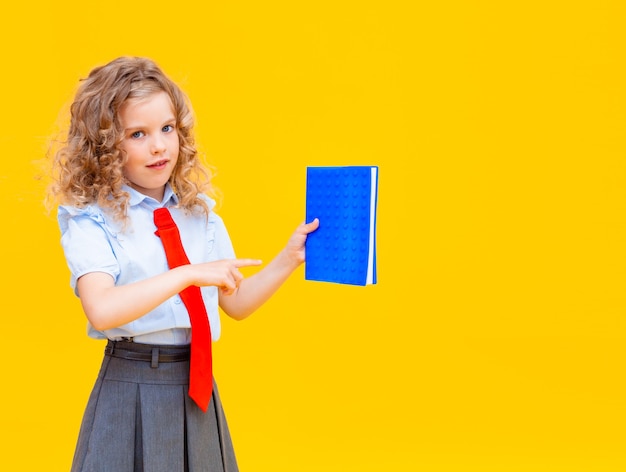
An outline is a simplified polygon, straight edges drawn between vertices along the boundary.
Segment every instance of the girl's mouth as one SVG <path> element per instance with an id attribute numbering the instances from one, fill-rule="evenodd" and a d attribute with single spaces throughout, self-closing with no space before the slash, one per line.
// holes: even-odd
<path id="1" fill-rule="evenodd" d="M 159 161 L 147 166 L 148 167 L 154 169 L 161 169 L 165 167 L 167 165 L 168 161 L 169 160 L 163 160 Z"/>

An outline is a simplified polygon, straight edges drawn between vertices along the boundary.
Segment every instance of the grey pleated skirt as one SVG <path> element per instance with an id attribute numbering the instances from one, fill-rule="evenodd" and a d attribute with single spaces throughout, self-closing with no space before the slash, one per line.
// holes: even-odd
<path id="1" fill-rule="evenodd" d="M 237 472 L 238 468 L 230 435 L 215 382 L 211 402 L 205 414 L 188 395 L 189 361 L 165 362 L 149 362 L 119 358 L 106 354 L 86 408 L 79 434 L 71 471 L 76 472 Z M 117 343 L 132 349 L 134 343 Z"/>

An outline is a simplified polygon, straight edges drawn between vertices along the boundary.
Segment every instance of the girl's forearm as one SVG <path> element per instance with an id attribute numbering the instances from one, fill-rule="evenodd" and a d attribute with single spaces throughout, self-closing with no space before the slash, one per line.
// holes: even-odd
<path id="1" fill-rule="evenodd" d="M 225 295 L 220 292 L 220 306 L 228 316 L 238 320 L 242 320 L 250 315 L 271 297 L 289 277 L 300 264 L 302 262 L 293 259 L 286 250 L 283 250 L 266 266 L 262 270 L 255 274 L 242 280 L 237 290 L 231 295 Z"/>
<path id="2" fill-rule="evenodd" d="M 254 259 L 226 259 L 212 262 L 184 265 L 141 281 L 115 287 L 113 278 L 108 274 L 96 271 L 85 275 L 78 279 L 78 291 L 86 316 L 94 328 L 101 330 L 111 329 L 133 321 L 149 312 L 168 299 L 191 285 L 220 287 L 223 293 L 233 293 L 242 278 L 239 268 L 259 265 L 261 261 Z"/>
<path id="3" fill-rule="evenodd" d="M 133 321 L 154 309 L 169 298 L 180 292 L 189 285 L 189 266 L 183 266 L 141 281 L 121 286 L 114 286 L 112 277 L 108 274 L 95 272 L 81 277 L 78 282 L 78 291 L 85 314 L 93 327 L 98 330 L 104 330 L 114 328 Z"/>
<path id="4" fill-rule="evenodd" d="M 231 317 L 237 319 L 244 319 L 252 313 L 273 295 L 295 270 L 299 266 L 305 261 L 305 244 L 307 235 L 319 227 L 319 221 L 316 217 L 311 223 L 303 223 L 298 226 L 285 247 L 265 268 L 248 278 L 242 280 L 237 289 L 230 296 L 220 292 L 220 307 Z"/>

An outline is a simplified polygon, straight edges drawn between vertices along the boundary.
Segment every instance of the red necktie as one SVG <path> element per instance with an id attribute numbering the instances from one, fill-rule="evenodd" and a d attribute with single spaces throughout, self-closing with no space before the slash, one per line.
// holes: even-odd
<path id="1" fill-rule="evenodd" d="M 189 391 L 189 395 L 205 413 L 212 395 L 212 369 L 211 336 L 210 327 L 206 310 L 199 287 L 192 285 L 180 292 L 180 296 L 189 314 L 192 330 Z M 154 211 L 154 221 L 157 228 L 156 235 L 160 237 L 165 250 L 166 256 L 170 269 L 190 263 L 185 253 L 178 229 L 167 208 L 160 208 Z"/>

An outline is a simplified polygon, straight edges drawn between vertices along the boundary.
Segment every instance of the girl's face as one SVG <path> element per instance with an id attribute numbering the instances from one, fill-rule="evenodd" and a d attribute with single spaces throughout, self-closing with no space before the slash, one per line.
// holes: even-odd
<path id="1" fill-rule="evenodd" d="M 179 153 L 179 141 L 176 125 L 176 116 L 169 96 L 164 92 L 159 92 L 144 98 L 127 100 L 120 109 L 119 115 L 123 130 L 123 138 L 120 148 L 126 155 L 127 160 L 123 168 L 124 175 L 132 188 L 159 201 L 163 198 L 165 186 L 169 179 L 176 165 Z"/>

